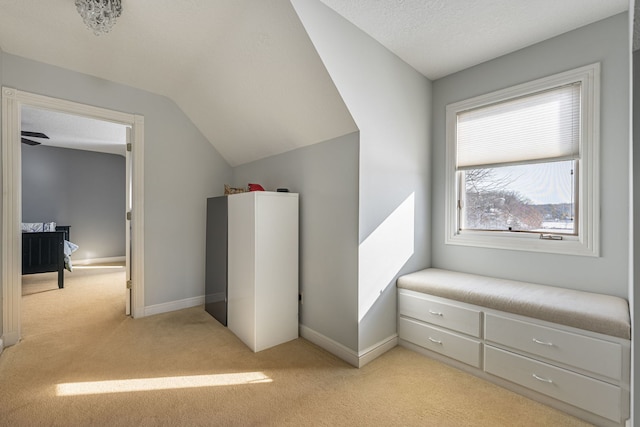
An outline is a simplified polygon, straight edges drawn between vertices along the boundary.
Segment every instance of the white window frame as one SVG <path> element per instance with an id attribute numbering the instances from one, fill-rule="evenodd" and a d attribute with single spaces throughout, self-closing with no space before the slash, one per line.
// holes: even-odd
<path id="1" fill-rule="evenodd" d="M 446 110 L 446 149 L 445 244 L 574 255 L 599 257 L 599 136 L 600 64 L 596 63 L 583 67 L 447 105 Z M 540 233 L 518 233 L 503 231 L 459 230 L 458 202 L 459 198 L 458 172 L 456 170 L 456 125 L 458 112 L 464 111 L 576 82 L 581 82 L 581 95 L 580 154 L 578 173 L 578 225 L 577 236 L 562 235 L 562 240 L 541 239 Z"/>

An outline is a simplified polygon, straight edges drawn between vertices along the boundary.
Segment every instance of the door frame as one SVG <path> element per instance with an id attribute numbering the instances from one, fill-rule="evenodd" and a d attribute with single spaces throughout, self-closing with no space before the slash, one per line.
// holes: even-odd
<path id="1" fill-rule="evenodd" d="M 2 87 L 2 212 L 2 252 L 0 269 L 2 276 L 2 338 L 4 346 L 12 345 L 20 341 L 21 319 L 21 244 L 22 189 L 21 146 L 20 138 L 21 122 L 21 107 L 25 106 L 62 112 L 130 126 L 132 135 L 132 176 L 133 204 L 131 226 L 131 276 L 132 280 L 131 297 L 131 314 L 133 318 L 144 317 L 144 116 L 120 112 L 60 99 L 34 94 L 7 87 Z"/>

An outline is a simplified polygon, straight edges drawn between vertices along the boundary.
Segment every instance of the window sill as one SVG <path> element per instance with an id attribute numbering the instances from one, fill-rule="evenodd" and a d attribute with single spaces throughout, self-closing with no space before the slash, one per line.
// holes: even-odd
<path id="1" fill-rule="evenodd" d="M 467 231 L 458 233 L 448 236 L 445 240 L 445 244 L 487 248 L 548 253 L 568 255 L 599 257 L 599 250 L 597 245 L 592 240 L 590 245 L 588 241 L 574 236 L 563 236 L 563 240 L 554 240 L 540 239 L 539 234 L 499 232 L 489 232 Z"/>

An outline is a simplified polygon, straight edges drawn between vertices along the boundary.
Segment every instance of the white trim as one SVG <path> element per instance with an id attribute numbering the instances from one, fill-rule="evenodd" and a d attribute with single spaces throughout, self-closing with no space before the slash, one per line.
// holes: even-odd
<path id="1" fill-rule="evenodd" d="M 445 244 L 552 253 L 599 257 L 599 191 L 599 143 L 600 64 L 596 63 L 576 69 L 447 105 L 446 114 L 445 239 Z M 456 112 L 493 103 L 517 96 L 522 96 L 552 87 L 576 81 L 582 81 L 582 116 L 581 165 L 578 169 L 580 186 L 579 191 L 578 238 L 566 238 L 562 240 L 541 240 L 537 234 L 532 236 L 525 233 L 502 233 L 467 231 L 459 232 L 457 226 L 457 215 L 456 154 Z"/>
<path id="2" fill-rule="evenodd" d="M 88 259 L 82 259 L 78 260 L 72 259 L 73 265 L 90 265 L 110 263 L 114 263 L 125 262 L 125 256 L 119 256 L 117 257 L 94 258 Z"/>
<path id="3" fill-rule="evenodd" d="M 381 355 L 398 345 L 398 335 L 395 334 L 360 352 L 356 352 L 343 345 L 308 327 L 301 324 L 299 326 L 299 333 L 301 337 L 309 341 L 348 363 L 357 368 L 361 368 Z"/>
<path id="4" fill-rule="evenodd" d="M 17 343 L 20 339 L 20 337 L 19 332 L 14 331 L 12 332 L 4 333 L 2 337 L 2 338 L 4 342 L 4 346 L 8 347 Z"/>
<path id="5" fill-rule="evenodd" d="M 20 340 L 21 280 L 21 240 L 19 224 L 21 213 L 21 196 L 20 191 L 15 191 L 21 187 L 17 183 L 21 178 L 21 151 L 19 146 L 20 106 L 16 89 L 2 88 L 2 185 L 3 189 L 2 220 L 2 285 L 3 307 L 2 311 L 3 319 L 3 338 L 7 347 L 16 343 Z"/>
<path id="6" fill-rule="evenodd" d="M 20 229 L 21 215 L 21 145 L 20 138 L 21 120 L 20 115 L 22 105 L 62 112 L 131 126 L 134 134 L 133 146 L 134 168 L 133 184 L 134 188 L 133 234 L 132 241 L 134 260 L 133 288 L 135 303 L 132 315 L 136 317 L 142 317 L 144 304 L 144 163 L 144 120 L 142 116 L 110 110 L 78 103 L 20 91 L 13 88 L 2 87 L 2 184 L 3 188 L 2 223 L 2 255 L 0 268 L 2 272 L 2 294 L 3 336 L 6 346 L 15 344 L 20 338 L 21 272 L 21 233 Z"/>
<path id="7" fill-rule="evenodd" d="M 144 117 L 140 115 L 133 115 L 132 134 L 133 138 L 132 147 L 132 183 L 133 199 L 131 229 L 131 255 L 132 269 L 131 273 L 132 287 L 131 315 L 135 318 L 144 317 L 145 302 L 144 301 L 145 289 L 144 268 L 145 270 L 144 255 L 144 180 L 145 175 L 144 168 Z"/>
<path id="8" fill-rule="evenodd" d="M 4 349 L 3 340 L 4 339 L 0 338 L 0 355 L 1 355 Z"/>
<path id="9" fill-rule="evenodd" d="M 398 333 L 391 336 L 360 352 L 359 353 L 359 368 L 363 367 L 367 364 L 398 345 Z"/>
<path id="10" fill-rule="evenodd" d="M 144 316 L 148 316 L 160 314 L 194 307 L 204 305 L 205 300 L 205 296 L 200 296 L 164 303 L 158 304 L 150 306 L 144 308 Z"/>

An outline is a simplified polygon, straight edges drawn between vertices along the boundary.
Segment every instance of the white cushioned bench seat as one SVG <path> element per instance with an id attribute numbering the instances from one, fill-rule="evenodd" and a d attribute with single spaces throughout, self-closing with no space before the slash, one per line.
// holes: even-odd
<path id="1" fill-rule="evenodd" d="M 398 277 L 397 287 L 475 305 L 599 333 L 629 340 L 631 329 L 628 301 L 618 297 L 511 280 L 507 280 L 434 268 L 430 268 Z"/>

